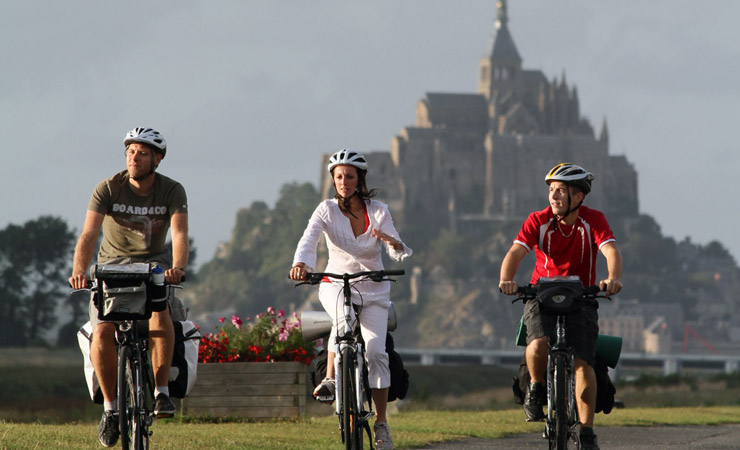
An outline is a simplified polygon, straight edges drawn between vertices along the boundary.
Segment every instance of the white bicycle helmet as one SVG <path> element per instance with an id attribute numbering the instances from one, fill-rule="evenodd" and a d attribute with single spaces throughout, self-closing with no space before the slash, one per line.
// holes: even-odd
<path id="1" fill-rule="evenodd" d="M 351 165 L 361 170 L 367 170 L 368 168 L 367 162 L 365 158 L 361 153 L 348 149 L 342 149 L 331 156 L 329 160 L 328 169 L 329 172 L 338 165 Z"/>
<path id="2" fill-rule="evenodd" d="M 594 178 L 593 174 L 579 166 L 571 163 L 560 163 L 551 169 L 545 177 L 545 181 L 548 185 L 553 181 L 560 181 L 570 185 L 574 185 L 579 187 L 583 190 L 584 194 L 588 194 L 591 190 L 591 183 Z"/>
<path id="3" fill-rule="evenodd" d="M 166 141 L 162 135 L 157 131 L 151 128 L 145 127 L 137 127 L 128 132 L 124 140 L 124 144 L 127 148 L 129 144 L 136 142 L 147 144 L 155 148 L 163 157 L 166 155 L 167 145 Z"/>

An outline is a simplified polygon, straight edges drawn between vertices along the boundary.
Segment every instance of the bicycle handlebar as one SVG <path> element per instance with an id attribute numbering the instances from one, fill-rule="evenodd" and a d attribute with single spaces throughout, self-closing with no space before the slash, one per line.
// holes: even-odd
<path id="1" fill-rule="evenodd" d="M 537 298 L 538 290 L 536 285 L 532 284 L 517 287 L 517 294 L 520 294 L 520 297 L 516 298 L 511 302 L 513 303 L 519 300 L 527 301 Z M 603 292 L 597 284 L 593 286 L 584 286 L 583 291 L 582 298 L 608 298 L 605 296 L 599 296 L 598 293 Z"/>
<path id="2" fill-rule="evenodd" d="M 396 281 L 386 277 L 391 276 L 400 276 L 405 274 L 405 270 L 401 269 L 402 270 L 390 270 L 368 271 L 353 273 L 338 274 L 323 272 L 314 272 L 306 274 L 306 280 L 296 284 L 295 286 L 299 286 L 305 284 L 309 284 L 314 285 L 320 283 L 324 277 L 332 278 L 347 281 L 358 278 L 365 277 L 375 282 L 386 281 Z"/>
<path id="3" fill-rule="evenodd" d="M 92 280 L 88 280 L 85 288 L 74 289 L 69 293 L 73 294 L 81 292 L 91 292 L 96 290 L 98 286 L 97 282 Z M 170 284 L 165 281 L 164 284 L 165 287 L 171 287 L 175 289 L 183 289 L 183 286 L 180 284 Z M 186 281 L 184 275 L 181 279 L 182 282 Z M 70 287 L 72 287 L 71 283 L 68 283 Z"/>

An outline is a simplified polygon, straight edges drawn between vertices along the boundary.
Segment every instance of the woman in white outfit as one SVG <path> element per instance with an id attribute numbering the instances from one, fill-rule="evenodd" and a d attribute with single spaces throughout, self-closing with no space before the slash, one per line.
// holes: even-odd
<path id="1" fill-rule="evenodd" d="M 320 203 L 313 213 L 297 247 L 289 277 L 294 281 L 303 281 L 307 273 L 315 270 L 318 240 L 323 232 L 330 256 L 325 272 L 336 273 L 353 273 L 363 271 L 384 270 L 381 254 L 383 246 L 393 260 L 400 261 L 411 255 L 413 251 L 401 241 L 386 204 L 371 199 L 377 191 L 366 188 L 367 162 L 362 154 L 348 149 L 342 149 L 330 158 L 328 167 L 337 193 L 334 199 L 327 199 Z M 369 382 L 376 407 L 376 421 L 374 427 L 376 446 L 379 450 L 392 449 L 392 443 L 386 415 L 388 389 L 390 382 L 389 360 L 385 348 L 388 314 L 390 303 L 390 281 L 376 282 L 365 280 L 354 285 L 352 302 L 362 306 L 359 316 L 362 335 L 365 342 Z M 319 287 L 319 298 L 324 308 L 331 317 L 333 325 L 329 340 L 332 345 L 328 352 L 326 377 L 314 392 L 314 396 L 330 401 L 334 400 L 334 346 L 337 328 L 344 326 L 342 288 L 341 281 L 324 280 Z"/>

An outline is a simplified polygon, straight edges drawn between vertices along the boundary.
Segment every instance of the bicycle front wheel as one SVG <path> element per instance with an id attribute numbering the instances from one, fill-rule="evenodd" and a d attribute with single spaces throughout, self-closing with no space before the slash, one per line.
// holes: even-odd
<path id="1" fill-rule="evenodd" d="M 124 450 L 137 450 L 142 449 L 142 431 L 139 398 L 137 394 L 137 373 L 132 350 L 129 346 L 123 345 L 119 348 L 117 387 L 120 431 L 121 435 L 121 445 Z"/>
<path id="2" fill-rule="evenodd" d="M 357 396 L 356 394 L 358 387 L 356 372 L 355 352 L 350 348 L 343 348 L 341 355 L 342 377 L 342 417 L 343 439 L 346 450 L 357 450 L 362 449 L 362 434 L 363 430 L 360 421 L 360 409 L 357 403 Z"/>
<path id="3" fill-rule="evenodd" d="M 553 374 L 555 389 L 555 437 L 557 450 L 563 450 L 567 449 L 569 428 L 568 421 L 568 408 L 569 404 L 567 392 L 568 382 L 566 372 L 565 355 L 561 354 L 555 354 L 554 374 Z"/>

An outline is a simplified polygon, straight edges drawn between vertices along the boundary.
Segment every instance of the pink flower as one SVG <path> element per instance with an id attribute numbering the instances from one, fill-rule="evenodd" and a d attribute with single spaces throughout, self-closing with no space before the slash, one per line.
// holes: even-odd
<path id="1" fill-rule="evenodd" d="M 242 321 L 238 316 L 234 315 L 233 315 L 231 320 L 234 325 L 235 325 L 237 329 L 241 329 Z"/>
<path id="2" fill-rule="evenodd" d="M 280 332 L 279 337 L 278 336 L 279 341 L 287 341 L 288 337 L 289 337 L 289 333 L 285 328 L 281 328 Z"/>
<path id="3" fill-rule="evenodd" d="M 285 314 L 285 311 L 282 309 L 281 308 L 278 312 L 278 316 L 279 318 L 283 318 Z"/>
<path id="4" fill-rule="evenodd" d="M 267 312 L 270 314 L 274 314 L 274 310 L 271 306 L 267 308 Z"/>
<path id="5" fill-rule="evenodd" d="M 224 317 L 220 317 L 219 320 L 219 322 L 223 324 L 225 322 L 225 318 Z"/>

